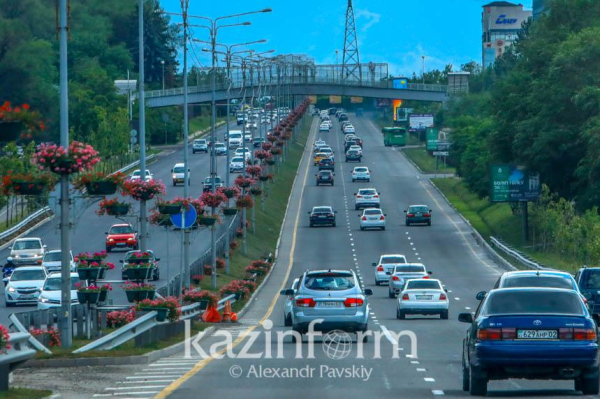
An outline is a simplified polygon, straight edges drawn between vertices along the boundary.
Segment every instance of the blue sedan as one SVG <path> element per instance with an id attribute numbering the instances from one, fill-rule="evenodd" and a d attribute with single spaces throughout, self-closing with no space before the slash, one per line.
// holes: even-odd
<path id="1" fill-rule="evenodd" d="M 515 378 L 545 380 L 574 380 L 574 388 L 586 395 L 597 395 L 599 391 L 599 358 L 597 328 L 578 292 L 572 290 L 552 288 L 511 288 L 493 290 L 486 296 L 474 316 L 470 313 L 459 314 L 459 321 L 471 324 L 464 341 L 462 361 L 463 367 L 463 390 L 470 391 L 471 395 L 486 395 L 488 381 Z"/>

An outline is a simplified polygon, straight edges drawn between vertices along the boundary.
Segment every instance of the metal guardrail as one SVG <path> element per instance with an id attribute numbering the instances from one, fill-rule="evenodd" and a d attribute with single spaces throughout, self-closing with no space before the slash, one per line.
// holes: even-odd
<path id="1" fill-rule="evenodd" d="M 9 334 L 9 343 L 11 347 L 4 354 L 0 354 L 0 391 L 8 391 L 9 387 L 9 374 L 26 361 L 35 356 L 36 351 L 28 346 L 31 337 L 29 333 L 18 332 Z"/>
<path id="2" fill-rule="evenodd" d="M 0 233 L 0 241 L 8 237 L 9 237 L 32 221 L 46 213 L 50 212 L 51 208 L 47 206 L 33 213 L 23 220 L 14 226 Z"/>
<path id="3" fill-rule="evenodd" d="M 537 270 L 551 269 L 551 268 L 533 261 L 528 257 L 524 254 L 516 250 L 503 242 L 499 239 L 494 237 L 490 237 L 490 240 L 493 246 L 494 246 L 504 253 L 522 264 L 526 267 Z"/>
<path id="4" fill-rule="evenodd" d="M 39 341 L 29 334 L 29 332 L 23 325 L 15 314 L 10 314 L 9 319 L 16 330 L 21 333 L 30 335 L 29 336 L 28 342 L 37 350 L 48 354 L 52 354 L 50 350 L 47 348 Z"/>

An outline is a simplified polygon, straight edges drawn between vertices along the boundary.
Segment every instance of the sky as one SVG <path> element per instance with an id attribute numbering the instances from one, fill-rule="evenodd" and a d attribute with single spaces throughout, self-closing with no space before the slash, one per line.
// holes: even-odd
<path id="1" fill-rule="evenodd" d="M 452 64 L 455 70 L 460 70 L 460 66 L 473 60 L 481 62 L 481 6 L 493 0 L 353 0 L 361 63 L 376 62 L 388 63 L 389 74 L 399 76 L 410 76 L 414 72 L 421 74 L 423 54 L 425 57 L 425 70 L 442 69 L 448 64 Z M 250 21 L 252 25 L 221 28 L 218 32 L 218 43 L 231 44 L 266 39 L 267 43 L 251 46 L 258 51 L 275 50 L 275 54 L 308 54 L 319 64 L 335 64 L 338 49 L 337 62 L 342 63 L 345 17 L 347 0 L 231 0 L 221 1 L 189 0 L 189 14 L 206 16 L 212 18 L 268 8 L 274 11 L 244 17 L 221 20 L 222 25 Z M 162 5 L 168 12 L 181 12 L 181 0 L 161 0 Z M 198 47 L 192 58 L 207 66 L 210 59 L 200 51 L 202 47 Z M 193 27 L 195 39 L 208 40 L 208 29 Z M 532 8 L 532 0 L 521 0 L 526 9 Z M 190 19 L 190 24 L 204 24 L 202 19 Z M 173 22 L 182 22 L 179 18 L 173 16 Z"/>

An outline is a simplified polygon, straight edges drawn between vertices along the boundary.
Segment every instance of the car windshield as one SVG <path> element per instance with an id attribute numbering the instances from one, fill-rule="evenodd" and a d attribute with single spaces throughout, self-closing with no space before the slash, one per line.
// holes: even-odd
<path id="1" fill-rule="evenodd" d="M 352 149 L 348 151 L 348 154 L 353 155 L 358 154 L 358 150 L 356 150 Z"/>
<path id="2" fill-rule="evenodd" d="M 396 266 L 395 271 L 395 273 L 425 273 L 425 267 L 423 266 L 413 265 L 410 265 L 406 266 Z"/>
<path id="3" fill-rule="evenodd" d="M 12 250 L 26 250 L 41 249 L 42 247 L 40 241 L 36 240 L 25 240 L 23 241 L 16 241 L 13 246 Z"/>
<path id="4" fill-rule="evenodd" d="M 132 234 L 133 232 L 133 228 L 130 226 L 114 226 L 109 230 L 109 234 Z"/>
<path id="5" fill-rule="evenodd" d="M 376 193 L 376 191 L 375 190 L 365 189 L 364 190 L 360 190 L 359 193 L 361 195 L 375 195 Z"/>
<path id="6" fill-rule="evenodd" d="M 323 171 L 319 172 L 320 177 L 321 176 L 323 176 L 327 177 L 331 175 L 331 172 L 327 171 Z"/>
<path id="7" fill-rule="evenodd" d="M 409 212 L 419 212 L 424 213 L 428 212 L 428 208 L 425 206 L 413 206 L 409 207 Z"/>
<path id="8" fill-rule="evenodd" d="M 514 276 L 516 277 L 505 278 L 500 288 L 536 287 L 558 288 L 569 289 L 574 289 L 573 282 L 569 279 L 559 276 L 552 277 L 548 276 Z"/>
<path id="9" fill-rule="evenodd" d="M 384 257 L 381 259 L 381 263 L 384 264 L 391 264 L 406 263 L 406 261 L 404 257 L 400 256 L 387 256 L 389 257 Z"/>
<path id="10" fill-rule="evenodd" d="M 425 280 L 416 280 L 412 281 L 409 281 L 406 286 L 406 289 L 441 289 L 439 282 L 435 281 Z"/>
<path id="11" fill-rule="evenodd" d="M 204 183 L 211 184 L 212 182 L 212 178 L 209 177 L 205 179 Z M 219 177 L 217 177 L 214 179 L 216 184 L 221 183 L 221 178 Z"/>
<path id="12" fill-rule="evenodd" d="M 321 152 L 324 153 L 329 153 L 333 151 L 329 148 L 321 148 Z"/>
<path id="13" fill-rule="evenodd" d="M 44 271 L 42 269 L 38 270 L 22 270 L 16 269 L 11 276 L 10 281 L 15 281 L 13 282 L 19 281 L 40 280 L 44 280 L 46 276 Z"/>
<path id="14" fill-rule="evenodd" d="M 325 207 L 321 207 L 319 208 L 313 208 L 313 213 L 332 213 L 332 209 L 330 208 Z"/>
<path id="15" fill-rule="evenodd" d="M 517 291 L 503 290 L 496 290 L 493 294 L 488 296 L 483 312 L 484 315 L 517 314 L 557 314 L 580 315 L 584 314 L 584 310 L 580 298 L 576 293 L 567 291 L 562 292 L 560 291 L 552 292 L 549 290 L 531 291 L 521 290 Z"/>
<path id="16" fill-rule="evenodd" d="M 225 147 L 225 144 L 221 143 L 217 143 L 216 145 L 215 143 L 215 148 L 221 148 Z"/>
<path id="17" fill-rule="evenodd" d="M 45 282 L 43 288 L 43 290 L 48 291 L 60 291 L 61 289 L 61 278 L 48 278 Z M 71 290 L 76 290 L 78 286 L 76 285 L 80 283 L 79 277 L 73 276 L 71 278 Z"/>
<path id="18" fill-rule="evenodd" d="M 355 287 L 353 275 L 344 273 L 345 274 L 326 272 L 328 273 L 311 274 L 307 275 L 304 282 L 305 287 L 311 290 L 315 290 L 338 291 L 351 289 Z"/>
<path id="19" fill-rule="evenodd" d="M 368 169 L 366 168 L 355 168 L 354 171 L 359 173 L 363 173 L 368 171 Z"/>
<path id="20" fill-rule="evenodd" d="M 61 252 L 49 252 L 51 253 L 46 253 L 43 259 L 43 262 L 56 262 L 61 260 Z"/>
<path id="21" fill-rule="evenodd" d="M 206 144 L 206 140 L 202 139 L 204 140 L 195 140 L 196 145 L 197 144 L 201 144 L 200 145 Z"/>
<path id="22" fill-rule="evenodd" d="M 365 216 L 366 215 L 378 215 L 382 214 L 382 211 L 379 209 L 368 209 L 364 211 Z"/>
<path id="23" fill-rule="evenodd" d="M 596 270 L 586 270 L 581 281 L 581 287 L 585 289 L 589 289 L 600 290 L 600 269 Z"/>
<path id="24" fill-rule="evenodd" d="M 174 173 L 184 173 L 185 168 L 183 167 L 175 167 L 173 170 Z"/>
<path id="25" fill-rule="evenodd" d="M 242 163 L 244 162 L 244 158 L 238 157 L 234 158 L 232 160 L 233 163 Z"/>
<path id="26" fill-rule="evenodd" d="M 242 134 L 240 133 L 230 133 L 229 137 L 235 139 L 240 139 L 242 136 Z"/>

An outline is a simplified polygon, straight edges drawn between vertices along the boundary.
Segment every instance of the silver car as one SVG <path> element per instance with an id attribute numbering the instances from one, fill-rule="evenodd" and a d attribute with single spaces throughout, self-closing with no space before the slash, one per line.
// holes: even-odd
<path id="1" fill-rule="evenodd" d="M 291 313 L 292 329 L 301 335 L 308 333 L 310 322 L 314 322 L 314 331 L 321 331 L 325 332 L 335 330 L 358 333 L 365 332 L 368 328 L 369 306 L 367 296 L 372 294 L 371 290 L 362 288 L 353 270 L 307 270 L 300 279 L 297 290 L 289 289 L 281 291 L 281 295 L 293 297 Z M 366 342 L 368 337 L 364 336 L 362 341 Z M 315 322 L 322 319 L 320 323 Z"/>
<path id="2" fill-rule="evenodd" d="M 53 272 L 61 271 L 61 250 L 51 250 L 46 252 L 40 265 L 45 268 L 48 275 Z M 73 255 L 71 251 L 69 251 L 70 259 L 70 268 L 72 272 L 76 272 L 76 265 Z"/>
<path id="3" fill-rule="evenodd" d="M 383 283 L 387 283 L 390 281 L 390 277 L 394 270 L 396 266 L 406 264 L 407 262 L 406 257 L 401 254 L 387 254 L 381 255 L 378 262 L 372 264 L 373 267 L 375 267 L 375 284 L 379 286 Z"/>
<path id="4" fill-rule="evenodd" d="M 362 215 L 358 215 L 360 219 L 360 227 L 361 231 L 368 229 L 380 229 L 385 231 L 386 225 L 386 216 L 381 209 L 375 208 L 368 208 L 363 211 Z"/>
<path id="5" fill-rule="evenodd" d="M 389 298 L 395 298 L 398 293 L 402 291 L 406 282 L 411 279 L 417 279 L 428 278 L 432 272 L 426 270 L 425 266 L 421 263 L 409 263 L 411 264 L 398 265 L 394 268 L 389 281 Z"/>
<path id="6" fill-rule="evenodd" d="M 206 139 L 195 139 L 193 142 L 192 147 L 193 155 L 197 152 L 203 152 L 208 153 L 208 144 Z"/>
<path id="7" fill-rule="evenodd" d="M 10 248 L 10 258 L 12 256 L 13 262 L 16 266 L 23 265 L 37 265 L 39 261 L 43 259 L 46 247 L 40 238 L 20 238 L 15 240 L 13 244 Z"/>
<path id="8" fill-rule="evenodd" d="M 290 295 L 285 299 L 284 306 L 284 324 L 287 328 L 292 326 L 292 315 L 291 315 L 293 307 L 294 296 L 298 288 L 299 278 L 296 278 L 293 282 L 290 288 L 294 293 L 294 295 Z"/>
<path id="9" fill-rule="evenodd" d="M 5 301 L 7 308 L 19 304 L 36 304 L 43 285 L 46 278 L 46 272 L 44 268 L 40 266 L 26 266 L 15 269 L 11 276 L 5 289 Z"/>
<path id="10" fill-rule="evenodd" d="M 441 319 L 448 319 L 449 307 L 449 301 L 445 289 L 439 280 L 433 279 L 420 279 L 416 280 L 408 280 L 398 299 L 397 306 L 397 319 L 405 319 L 406 314 L 435 315 L 439 314 Z"/>

